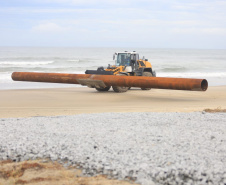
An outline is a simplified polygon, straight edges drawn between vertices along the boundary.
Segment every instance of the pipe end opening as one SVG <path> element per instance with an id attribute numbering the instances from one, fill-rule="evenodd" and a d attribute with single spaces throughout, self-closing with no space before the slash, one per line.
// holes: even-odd
<path id="1" fill-rule="evenodd" d="M 206 91 L 208 87 L 208 82 L 205 78 L 203 81 L 202 79 L 201 86 L 202 91 Z"/>

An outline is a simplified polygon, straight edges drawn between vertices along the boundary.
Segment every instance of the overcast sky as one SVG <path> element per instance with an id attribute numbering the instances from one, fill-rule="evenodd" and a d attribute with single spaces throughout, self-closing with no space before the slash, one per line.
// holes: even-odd
<path id="1" fill-rule="evenodd" d="M 189 48 L 212 49 L 226 49 L 226 0 L 0 0 L 0 46 L 57 46 L 114 47 L 135 47 L 158 48 Z"/>

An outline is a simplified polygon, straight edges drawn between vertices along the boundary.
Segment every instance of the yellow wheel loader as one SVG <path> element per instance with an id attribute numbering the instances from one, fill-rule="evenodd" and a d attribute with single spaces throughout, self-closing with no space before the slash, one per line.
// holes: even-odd
<path id="1" fill-rule="evenodd" d="M 149 63 L 147 58 L 146 60 L 144 56 L 143 59 L 139 59 L 139 55 L 136 51 L 130 52 L 126 51 L 124 52 L 114 53 L 113 57 L 113 61 L 114 59 L 116 64 L 111 66 L 110 63 L 106 69 L 103 68 L 105 67 L 100 67 L 96 70 L 87 70 L 86 69 L 85 74 L 89 74 L 108 75 L 117 75 L 136 76 L 144 76 L 155 77 L 156 75 L 155 71 L 152 70 L 152 66 L 150 62 Z M 131 88 L 129 87 L 112 86 L 113 90 L 116 92 L 126 92 L 126 91 Z M 111 88 L 110 87 L 107 87 L 103 88 L 96 88 L 97 91 L 107 91 Z M 143 90 L 150 90 L 150 88 L 140 88 Z"/>

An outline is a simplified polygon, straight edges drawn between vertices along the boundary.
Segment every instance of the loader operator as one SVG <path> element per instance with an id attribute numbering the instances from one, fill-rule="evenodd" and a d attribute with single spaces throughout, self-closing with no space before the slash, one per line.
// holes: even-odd
<path id="1" fill-rule="evenodd" d="M 127 58 L 125 60 L 125 65 L 130 66 L 130 57 L 128 55 Z"/>
<path id="2" fill-rule="evenodd" d="M 126 66 L 124 65 L 129 66 L 130 66 L 130 60 L 129 56 L 125 57 L 125 55 L 121 55 L 121 65 Z"/>

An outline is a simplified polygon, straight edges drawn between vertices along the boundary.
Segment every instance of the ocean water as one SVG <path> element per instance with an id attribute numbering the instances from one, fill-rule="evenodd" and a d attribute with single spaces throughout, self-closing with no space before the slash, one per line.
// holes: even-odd
<path id="1" fill-rule="evenodd" d="M 0 47 L 0 89 L 21 89 L 40 88 L 63 87 L 80 87 L 80 85 L 68 84 L 55 84 L 31 82 L 15 82 L 10 78 L 13 71 L 22 72 L 45 72 L 68 73 L 84 74 L 85 70 L 90 69 L 95 69 L 101 66 L 107 67 L 108 64 L 114 65 L 113 57 L 113 53 L 127 50 L 128 51 L 138 51 L 141 59 L 144 56 L 150 61 L 158 77 L 171 77 L 194 78 L 202 78 L 207 79 L 209 86 L 213 86 L 226 85 L 226 50 L 211 50 L 189 49 L 159 49 L 137 48 L 77 48 L 79 47 L 71 48 L 53 48 L 21 47 Z"/>

